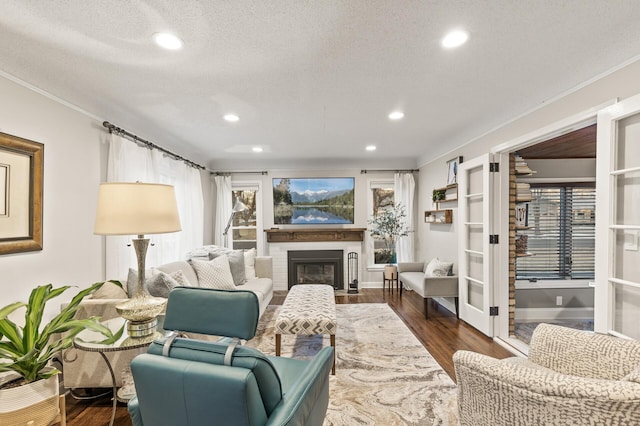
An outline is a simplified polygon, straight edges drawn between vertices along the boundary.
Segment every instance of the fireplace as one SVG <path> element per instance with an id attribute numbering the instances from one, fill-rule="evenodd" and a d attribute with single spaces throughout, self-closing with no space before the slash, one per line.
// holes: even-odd
<path id="1" fill-rule="evenodd" d="M 328 284 L 339 290 L 344 288 L 343 265 L 343 250 L 303 250 L 299 251 L 287 251 L 288 263 L 288 288 L 290 289 L 293 285 L 306 284 Z"/>

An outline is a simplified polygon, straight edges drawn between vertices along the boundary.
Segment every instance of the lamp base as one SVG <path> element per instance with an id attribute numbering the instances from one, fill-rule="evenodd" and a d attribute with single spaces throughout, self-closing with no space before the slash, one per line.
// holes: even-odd
<path id="1" fill-rule="evenodd" d="M 167 299 L 157 297 L 145 296 L 130 298 L 122 303 L 116 305 L 116 311 L 124 318 L 128 320 L 127 325 L 127 329 L 130 337 L 143 337 L 153 334 L 156 328 L 157 322 L 157 316 L 162 313 L 167 303 Z"/>
<path id="2" fill-rule="evenodd" d="M 127 321 L 127 330 L 130 337 L 134 338 L 145 337 L 153 334 L 156 330 L 158 322 L 156 317 L 151 319 L 140 321 Z"/>

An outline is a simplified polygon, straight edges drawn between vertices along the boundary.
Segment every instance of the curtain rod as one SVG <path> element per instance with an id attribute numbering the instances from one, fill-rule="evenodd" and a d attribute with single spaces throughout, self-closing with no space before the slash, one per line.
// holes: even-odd
<path id="1" fill-rule="evenodd" d="M 268 175 L 268 171 L 214 171 L 210 172 L 211 175 L 222 176 L 228 176 L 232 174 L 253 174 Z"/>
<path id="2" fill-rule="evenodd" d="M 394 170 L 390 170 L 392 169 L 386 170 L 370 170 L 364 169 L 360 171 L 361 174 L 374 173 L 381 173 L 386 172 L 391 173 L 415 173 L 419 172 L 419 169 L 414 169 Z"/>
<path id="3" fill-rule="evenodd" d="M 165 149 L 139 137 L 138 136 L 127 131 L 112 124 L 107 121 L 103 121 L 103 126 L 108 129 L 110 133 L 115 133 L 127 136 L 133 139 L 135 143 L 139 142 L 145 145 L 149 148 L 158 150 L 166 154 L 176 160 L 185 162 L 186 164 L 197 169 L 208 170 L 204 167 L 183 157 Z"/>

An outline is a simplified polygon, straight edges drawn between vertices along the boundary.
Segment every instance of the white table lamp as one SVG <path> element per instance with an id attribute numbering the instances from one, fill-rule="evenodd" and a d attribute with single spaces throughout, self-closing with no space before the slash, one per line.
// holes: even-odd
<path id="1" fill-rule="evenodd" d="M 131 337 L 140 337 L 151 334 L 155 331 L 157 323 L 156 317 L 162 312 L 166 303 L 166 299 L 151 296 L 145 287 L 145 259 L 149 241 L 144 235 L 176 232 L 181 230 L 175 194 L 173 186 L 160 184 L 138 183 L 104 183 L 100 185 L 94 233 L 98 235 L 138 235 L 132 240 L 137 258 L 138 270 L 138 280 L 134 295 L 126 301 L 117 305 L 116 309 L 122 317 L 128 320 L 128 330 Z"/>

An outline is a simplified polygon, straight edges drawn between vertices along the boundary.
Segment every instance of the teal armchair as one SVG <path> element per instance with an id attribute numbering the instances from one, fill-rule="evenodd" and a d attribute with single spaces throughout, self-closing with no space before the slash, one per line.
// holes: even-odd
<path id="1" fill-rule="evenodd" d="M 327 410 L 329 395 L 329 376 L 333 361 L 333 348 L 325 347 L 310 361 L 268 356 L 252 348 L 241 346 L 240 339 L 248 340 L 254 337 L 259 315 L 258 299 L 251 291 L 231 291 L 181 287 L 173 290 L 169 297 L 164 325 L 165 330 L 176 331 L 170 337 L 152 343 L 147 353 L 137 356 L 131 364 L 137 395 L 129 403 L 128 407 L 134 426 L 192 425 L 322 425 Z M 217 343 L 178 337 L 183 332 L 223 336 Z"/>

